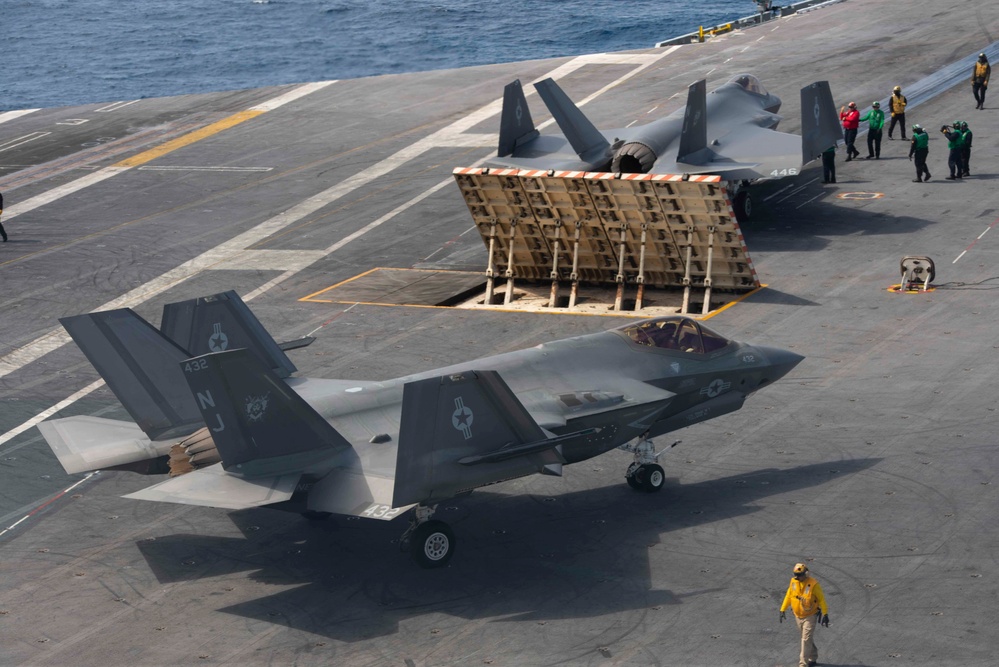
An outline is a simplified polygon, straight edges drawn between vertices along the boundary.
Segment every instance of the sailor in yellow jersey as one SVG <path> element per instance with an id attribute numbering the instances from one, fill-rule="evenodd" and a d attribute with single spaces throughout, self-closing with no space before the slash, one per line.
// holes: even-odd
<path id="1" fill-rule="evenodd" d="M 985 53 L 980 53 L 978 60 L 973 66 L 973 69 L 971 81 L 976 102 L 976 109 L 984 109 L 985 96 L 987 89 L 991 72 L 991 66 Z"/>
<path id="2" fill-rule="evenodd" d="M 799 667 L 809 667 L 817 665 L 818 651 L 813 639 L 813 634 L 817 623 L 821 622 L 822 626 L 829 626 L 828 608 L 819 582 L 811 576 L 806 565 L 798 562 L 794 567 L 792 577 L 780 609 L 780 622 L 786 618 L 785 612 L 789 604 L 795 616 L 801 639 Z"/>

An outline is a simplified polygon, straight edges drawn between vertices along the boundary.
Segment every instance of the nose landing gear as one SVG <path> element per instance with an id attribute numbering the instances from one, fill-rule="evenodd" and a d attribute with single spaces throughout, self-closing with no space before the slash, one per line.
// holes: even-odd
<path id="1" fill-rule="evenodd" d="M 660 492 L 665 483 L 665 474 L 663 469 L 658 463 L 659 457 L 664 453 L 666 449 L 656 452 L 652 440 L 645 436 L 641 436 L 635 443 L 630 443 L 620 446 L 622 450 L 632 452 L 636 458 L 629 466 L 625 475 L 628 484 L 631 488 L 648 493 Z M 671 448 L 682 442 L 678 440 L 671 445 L 667 449 Z"/>

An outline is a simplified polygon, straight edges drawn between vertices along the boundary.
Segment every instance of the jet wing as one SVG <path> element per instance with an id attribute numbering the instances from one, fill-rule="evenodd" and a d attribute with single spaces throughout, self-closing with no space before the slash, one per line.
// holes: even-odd
<path id="1" fill-rule="evenodd" d="M 289 500 L 299 481 L 301 473 L 245 478 L 225 472 L 220 463 L 167 480 L 123 497 L 134 499 L 231 509 L 242 509 L 261 506 Z"/>
<path id="2" fill-rule="evenodd" d="M 784 133 L 750 124 L 745 124 L 713 142 L 712 148 L 722 160 L 716 160 L 713 164 L 725 165 L 725 161 L 740 163 L 755 163 L 759 178 L 786 176 L 796 174 L 801 165 L 802 138 L 797 135 Z"/>

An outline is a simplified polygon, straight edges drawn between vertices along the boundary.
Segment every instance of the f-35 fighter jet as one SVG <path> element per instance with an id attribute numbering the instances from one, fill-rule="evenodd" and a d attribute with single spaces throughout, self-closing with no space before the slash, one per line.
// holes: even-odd
<path id="1" fill-rule="evenodd" d="M 624 477 L 638 491 L 658 492 L 666 481 L 653 438 L 740 409 L 748 395 L 788 374 L 804 357 L 788 351 L 732 341 L 689 318 L 672 316 L 640 321 L 600 333 L 579 336 L 381 382 L 366 382 L 290 377 L 297 370 L 279 346 L 233 291 L 166 306 L 160 331 L 126 308 L 65 318 L 61 321 L 136 423 L 80 415 L 44 422 L 38 427 L 68 473 L 107 468 L 171 474 L 170 478 L 126 497 L 233 509 L 268 506 L 320 518 L 333 513 L 388 520 L 410 513 L 410 524 L 402 539 L 421 567 L 443 567 L 454 553 L 455 537 L 449 525 L 431 518 L 437 504 L 491 484 L 531 474 L 562 475 L 563 467 L 621 447 L 635 455 Z"/>
<path id="2" fill-rule="evenodd" d="M 534 86 L 564 135 L 541 135 L 535 126 L 519 79 L 505 87 L 497 157 L 491 160 L 500 165 L 530 169 L 627 173 L 718 174 L 723 180 L 741 183 L 796 175 L 801 167 L 843 138 L 828 82 L 818 81 L 801 89 L 802 136 L 777 132 L 781 99 L 769 92 L 754 75 L 740 74 L 707 95 L 705 79 L 689 85 L 686 107 L 649 124 L 620 129 L 598 130 L 552 79 L 541 80 Z"/>

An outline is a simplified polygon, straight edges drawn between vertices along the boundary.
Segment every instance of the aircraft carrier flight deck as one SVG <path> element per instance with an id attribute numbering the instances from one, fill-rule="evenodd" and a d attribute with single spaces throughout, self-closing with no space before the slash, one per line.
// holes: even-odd
<path id="1" fill-rule="evenodd" d="M 450 70 L 0 114 L 0 182 L 8 240 L 0 252 L 0 665 L 796 665 L 799 651 L 794 625 L 777 621 L 793 563 L 805 561 L 824 587 L 832 625 L 815 631 L 821 665 L 992 665 L 999 647 L 988 613 L 996 606 L 999 496 L 996 387 L 999 309 L 999 95 L 977 111 L 968 78 L 979 51 L 999 63 L 999 5 L 985 2 L 848 0 L 690 44 Z M 237 511 L 124 499 L 151 479 L 125 472 L 66 475 L 36 427 L 45 419 L 78 415 L 129 419 L 121 405 L 59 324 L 62 317 L 126 306 L 156 324 L 164 304 L 234 289 L 279 342 L 315 336 L 314 344 L 288 352 L 303 377 L 383 380 L 634 322 L 634 313 L 608 311 L 596 316 L 441 307 L 416 300 L 321 299 L 313 296 L 377 269 L 451 271 L 484 276 L 487 251 L 451 174 L 456 167 L 479 167 L 495 154 L 504 85 L 553 77 L 598 127 L 625 127 L 683 109 L 689 83 L 705 78 L 711 88 L 749 72 L 783 100 L 781 132 L 799 131 L 798 90 L 816 80 L 828 80 L 837 106 L 885 99 L 898 84 L 908 96 L 907 122 L 928 128 L 930 181 L 916 184 L 907 140 L 884 138 L 880 160 L 837 160 L 837 184 L 824 184 L 817 160 L 796 176 L 754 184 L 754 211 L 741 229 L 763 288 L 699 319 L 725 337 L 791 351 L 806 358 L 785 378 L 751 396 L 741 410 L 659 438 L 667 477 L 662 493 L 636 493 L 624 480 L 631 455 L 617 450 L 566 468 L 562 477 L 536 475 L 493 485 L 437 508 L 457 534 L 456 554 L 445 569 L 423 570 L 398 549 L 403 524 L 339 516 L 320 522 L 264 508 Z M 969 178 L 949 182 L 941 125 L 967 120 L 975 135 Z M 900 259 L 929 256 L 937 269 L 930 289 L 899 292 Z M 555 130 L 534 94 L 528 98 L 542 134 Z"/>

